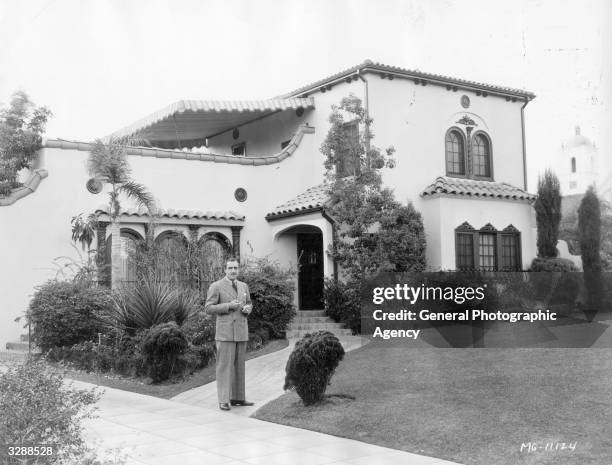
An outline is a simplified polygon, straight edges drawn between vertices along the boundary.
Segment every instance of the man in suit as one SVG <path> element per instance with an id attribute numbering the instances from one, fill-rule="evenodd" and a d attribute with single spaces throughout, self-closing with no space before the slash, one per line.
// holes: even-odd
<path id="1" fill-rule="evenodd" d="M 248 337 L 248 328 L 247 317 L 252 311 L 252 305 L 249 290 L 247 284 L 237 280 L 239 265 L 238 260 L 230 259 L 226 262 L 225 277 L 211 284 L 208 290 L 205 310 L 207 314 L 216 315 L 216 327 L 215 338 L 217 349 L 217 355 L 216 376 L 219 406 L 221 410 L 230 410 L 230 404 L 236 406 L 249 406 L 254 404 L 245 400 L 245 356 Z"/>

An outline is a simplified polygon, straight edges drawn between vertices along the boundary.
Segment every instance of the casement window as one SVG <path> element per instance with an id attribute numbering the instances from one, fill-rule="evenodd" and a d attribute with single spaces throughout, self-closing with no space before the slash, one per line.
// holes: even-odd
<path id="1" fill-rule="evenodd" d="M 576 159 L 577 158 L 573 157 L 571 159 L 571 171 L 572 173 L 576 173 Z"/>
<path id="2" fill-rule="evenodd" d="M 472 173 L 475 178 L 492 178 L 491 173 L 491 145 L 489 139 L 484 133 L 481 132 L 476 134 L 472 137 Z"/>
<path id="3" fill-rule="evenodd" d="M 465 143 L 463 134 L 458 129 L 452 129 L 447 132 L 446 139 L 446 171 L 448 176 L 466 176 L 466 171 Z"/>
<path id="4" fill-rule="evenodd" d="M 461 270 L 505 271 L 520 271 L 522 267 L 521 260 L 521 238 L 520 233 L 514 226 L 510 225 L 501 231 L 496 230 L 490 223 L 478 230 L 472 227 L 469 223 L 465 222 L 455 230 L 456 269 Z"/>
<path id="5" fill-rule="evenodd" d="M 356 175 L 359 168 L 359 151 L 360 147 L 359 134 L 359 127 L 357 121 L 353 121 L 343 125 L 343 149 L 339 151 L 335 154 L 336 158 L 336 173 L 338 177 L 344 177 Z"/>
<path id="6" fill-rule="evenodd" d="M 487 134 L 482 131 L 478 131 L 470 137 L 468 142 L 465 134 L 461 129 L 454 127 L 447 131 L 445 138 L 446 175 L 453 177 L 464 177 L 478 179 L 493 180 L 491 141 Z M 468 145 L 470 149 L 468 154 Z"/>
<path id="7" fill-rule="evenodd" d="M 232 146 L 232 155 L 239 156 L 245 156 L 246 158 L 246 144 L 247 143 L 244 142 L 233 145 Z"/>

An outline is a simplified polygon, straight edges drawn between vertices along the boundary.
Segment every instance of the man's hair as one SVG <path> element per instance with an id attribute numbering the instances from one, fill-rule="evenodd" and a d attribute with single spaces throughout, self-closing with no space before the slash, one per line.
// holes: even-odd
<path id="1" fill-rule="evenodd" d="M 231 262 L 236 262 L 240 267 L 240 263 L 238 259 L 234 257 L 228 257 L 225 261 L 224 269 L 227 268 L 228 263 Z"/>

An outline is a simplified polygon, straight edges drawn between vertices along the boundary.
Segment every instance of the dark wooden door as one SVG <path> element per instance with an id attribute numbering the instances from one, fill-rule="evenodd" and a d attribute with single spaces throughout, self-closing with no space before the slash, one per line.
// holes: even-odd
<path id="1" fill-rule="evenodd" d="M 314 233 L 312 234 L 297 234 L 297 249 L 299 260 L 298 283 L 299 303 L 300 309 L 304 310 L 323 309 L 323 288 L 324 280 L 323 257 L 323 242 L 321 233 Z"/>

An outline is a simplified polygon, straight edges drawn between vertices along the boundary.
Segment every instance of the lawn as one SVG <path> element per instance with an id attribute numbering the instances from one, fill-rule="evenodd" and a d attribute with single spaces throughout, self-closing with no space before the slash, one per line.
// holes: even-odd
<path id="1" fill-rule="evenodd" d="M 151 384 L 150 379 L 142 378 L 131 378 L 115 375 L 90 373 L 77 370 L 65 370 L 65 378 L 91 383 L 102 386 L 124 390 L 166 399 L 169 399 L 183 392 L 209 383 L 215 380 L 215 364 L 214 361 L 207 367 L 197 371 L 183 381 L 179 383 L 168 381 L 157 384 Z M 256 351 L 247 352 L 247 360 L 271 353 L 284 348 L 288 346 L 288 342 L 285 338 L 284 340 L 271 340 L 264 346 L 260 349 Z"/>
<path id="2" fill-rule="evenodd" d="M 258 410 L 254 417 L 262 419 L 471 465 L 564 464 L 611 464 L 612 458 L 612 349 L 452 349 L 418 348 L 387 342 L 374 342 L 347 354 L 338 369 L 327 392 L 332 395 L 320 406 L 304 407 L 295 393 L 288 393 Z M 530 443 L 541 447 L 537 452 L 521 451 L 521 445 Z M 561 443 L 576 443 L 575 451 L 561 449 Z M 542 451 L 549 442 L 559 451 Z"/>

